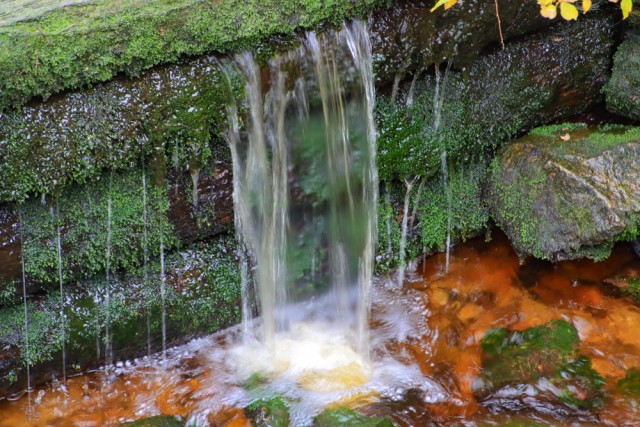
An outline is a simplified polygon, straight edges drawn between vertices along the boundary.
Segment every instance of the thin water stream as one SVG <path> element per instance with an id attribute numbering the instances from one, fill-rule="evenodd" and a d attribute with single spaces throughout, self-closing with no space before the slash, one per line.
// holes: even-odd
<path id="1" fill-rule="evenodd" d="M 382 280 L 374 286 L 371 328 L 372 376 L 363 386 L 350 370 L 334 372 L 333 385 L 342 384 L 342 389 L 318 390 L 319 383 L 312 377 L 307 378 L 307 388 L 282 380 L 273 385 L 276 390 L 298 396 L 300 405 L 293 409 L 302 425 L 331 401 L 355 407 L 368 414 L 388 417 L 400 426 L 421 425 L 452 426 L 527 425 L 556 426 L 640 426 L 640 407 L 635 399 L 617 391 L 616 384 L 625 374 L 626 367 L 640 366 L 640 336 L 633 330 L 640 321 L 640 309 L 604 281 L 619 274 L 640 274 L 640 261 L 629 246 L 619 245 L 610 259 L 599 263 L 582 261 L 554 264 L 530 261 L 521 266 L 506 237 L 498 232 L 492 243 L 477 239 L 453 247 L 449 274 L 445 272 L 446 253 L 439 253 L 421 262 L 415 271 L 409 271 L 402 289 L 387 288 Z M 241 328 L 232 329 L 167 351 L 166 370 L 159 355 L 153 362 L 138 360 L 117 364 L 114 382 L 104 386 L 99 372 L 68 378 L 68 405 L 61 405 L 66 395 L 51 385 L 34 390 L 33 422 L 27 420 L 29 400 L 26 395 L 21 400 L 0 402 L 0 426 L 107 426 L 158 414 L 176 415 L 208 425 L 244 425 L 245 416 L 240 408 L 269 390 L 263 389 L 255 394 L 243 388 L 243 382 L 225 348 L 238 340 Z M 499 326 L 519 330 L 545 323 L 554 319 L 565 319 L 577 328 L 581 339 L 579 351 L 591 358 L 594 368 L 605 378 L 607 394 L 605 406 L 593 411 L 575 411 L 559 416 L 544 411 L 550 404 L 544 396 L 532 394 L 530 405 L 517 411 L 499 411 L 474 397 L 472 386 L 480 371 L 482 355 L 480 341 L 488 330 Z M 310 338 L 322 336 L 311 328 L 304 332 Z M 566 407 L 556 403 L 559 414 Z M 313 310 L 313 305 L 306 305 L 304 311 Z"/>

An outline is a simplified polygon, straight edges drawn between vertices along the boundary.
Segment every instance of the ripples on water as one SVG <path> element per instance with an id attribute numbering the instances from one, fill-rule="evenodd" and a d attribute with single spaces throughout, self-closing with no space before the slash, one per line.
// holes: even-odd
<path id="1" fill-rule="evenodd" d="M 244 413 L 238 409 L 259 398 L 281 392 L 297 401 L 290 412 L 296 424 L 308 424 L 322 408 L 336 402 L 360 408 L 366 414 L 389 417 L 399 425 L 485 426 L 498 425 L 640 426 L 640 410 L 635 400 L 615 394 L 614 386 L 630 367 L 640 367 L 640 309 L 603 281 L 618 274 L 640 274 L 640 262 L 629 246 L 619 246 L 609 260 L 599 263 L 584 261 L 553 264 L 530 260 L 522 266 L 505 237 L 499 234 L 490 244 L 477 239 L 453 248 L 449 274 L 444 274 L 445 253 L 429 257 L 408 274 L 403 288 L 379 279 L 373 294 L 371 361 L 360 358 L 349 346 L 350 332 L 330 330 L 318 323 L 304 323 L 306 314 L 322 309 L 322 301 L 297 306 L 297 320 L 288 336 L 281 336 L 273 352 L 256 343 L 241 343 L 239 327 L 169 350 L 167 366 L 163 369 L 160 359 L 144 359 L 118 364 L 114 381 L 106 385 L 100 371 L 68 379 L 66 394 L 54 384 L 33 391 L 32 419 L 29 423 L 27 395 L 18 400 L 0 402 L 0 426 L 93 426 L 110 425 L 159 414 L 176 415 L 203 425 L 245 425 Z M 594 368 L 607 380 L 608 404 L 595 413 L 572 411 L 565 406 L 545 400 L 532 389 L 528 400 L 508 399 L 508 388 L 482 405 L 474 399 L 471 386 L 481 369 L 480 341 L 488 329 L 502 327 L 519 330 L 562 318 L 573 324 L 581 338 L 580 353 L 590 357 Z M 241 385 L 257 371 L 272 380 L 247 392 Z"/>

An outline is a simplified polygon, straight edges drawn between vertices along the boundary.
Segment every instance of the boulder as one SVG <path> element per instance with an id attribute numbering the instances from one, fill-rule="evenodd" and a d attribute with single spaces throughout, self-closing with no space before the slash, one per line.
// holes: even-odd
<path id="1" fill-rule="evenodd" d="M 577 123 L 538 128 L 509 146 L 494 160 L 487 190 L 487 202 L 492 216 L 513 242 L 514 247 L 521 256 L 529 255 L 554 261 L 587 257 L 597 260 L 607 258 L 615 241 L 636 239 L 640 222 L 640 128 L 611 125 L 593 129 Z"/>

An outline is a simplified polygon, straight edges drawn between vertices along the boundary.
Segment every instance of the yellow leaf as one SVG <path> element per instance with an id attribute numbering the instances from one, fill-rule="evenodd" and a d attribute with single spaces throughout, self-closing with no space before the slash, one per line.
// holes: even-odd
<path id="1" fill-rule="evenodd" d="M 549 5 L 544 7 L 543 7 L 540 12 L 542 16 L 549 19 L 554 19 L 557 15 L 556 5 Z"/>
<path id="2" fill-rule="evenodd" d="M 590 9 L 592 5 L 592 0 L 583 0 L 582 3 L 583 13 L 587 13 Z"/>
<path id="3" fill-rule="evenodd" d="M 623 15 L 623 19 L 627 19 L 629 15 L 632 10 L 633 6 L 632 0 L 622 0 L 620 4 L 620 6 L 622 10 Z"/>
<path id="4" fill-rule="evenodd" d="M 444 9 L 447 10 L 456 4 L 458 0 L 450 0 L 444 5 Z"/>
<path id="5" fill-rule="evenodd" d="M 566 141 L 570 140 L 570 134 L 568 133 L 565 134 L 560 136 L 560 138 L 562 141 Z"/>
<path id="6" fill-rule="evenodd" d="M 430 11 L 431 12 L 433 12 L 440 7 L 448 3 L 451 0 L 438 0 L 435 5 L 434 5 Z"/>
<path id="7" fill-rule="evenodd" d="M 576 20 L 579 14 L 577 8 L 572 4 L 564 2 L 563 1 L 560 5 L 560 10 L 562 18 L 566 20 Z"/>
<path id="8" fill-rule="evenodd" d="M 547 6 L 554 3 L 555 0 L 537 0 L 538 5 L 543 6 Z"/>

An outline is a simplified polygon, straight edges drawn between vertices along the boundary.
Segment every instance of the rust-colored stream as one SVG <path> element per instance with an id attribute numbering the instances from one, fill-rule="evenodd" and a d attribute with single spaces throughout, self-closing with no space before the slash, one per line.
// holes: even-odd
<path id="1" fill-rule="evenodd" d="M 598 263 L 583 261 L 554 264 L 530 260 L 522 266 L 503 234 L 497 234 L 490 244 L 478 239 L 454 247 L 449 274 L 444 273 L 444 254 L 437 254 L 426 259 L 409 275 L 402 290 L 385 283 L 378 284 L 373 308 L 372 335 L 377 352 L 390 351 L 397 360 L 418 365 L 425 377 L 438 384 L 449 396 L 427 403 L 421 394 L 409 392 L 401 401 L 377 400 L 369 396 L 355 403 L 366 413 L 388 416 L 401 425 L 452 425 L 469 426 L 502 425 L 508 421 L 525 420 L 511 425 L 531 425 L 532 420 L 545 425 L 589 426 L 593 425 L 640 426 L 640 405 L 633 399 L 616 394 L 615 385 L 630 367 L 640 367 L 640 309 L 605 281 L 618 274 L 640 275 L 640 261 L 629 246 L 619 245 L 609 260 Z M 248 426 L 243 411 L 225 404 L 236 400 L 224 397 L 238 391 L 207 350 L 225 345 L 226 335 L 220 334 L 174 350 L 167 367 L 141 361 L 121 366 L 107 382 L 101 373 L 91 373 L 69 379 L 66 393 L 52 385 L 33 390 L 30 401 L 26 394 L 20 400 L 0 402 L 0 427 L 39 426 L 106 426 L 158 414 L 187 416 L 194 411 L 201 411 L 200 421 L 216 426 Z M 607 405 L 596 412 L 578 414 L 568 419 L 556 419 L 532 409 L 521 413 L 498 414 L 474 400 L 471 385 L 480 371 L 481 359 L 480 341 L 488 329 L 499 327 L 522 330 L 555 319 L 565 319 L 575 326 L 581 338 L 580 352 L 590 357 L 594 367 L 607 381 Z M 402 311 L 403 301 L 412 301 L 415 316 L 407 327 L 407 319 L 394 321 L 396 302 Z M 374 338 L 386 334 L 386 340 Z"/>

